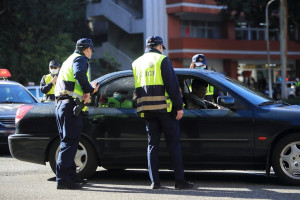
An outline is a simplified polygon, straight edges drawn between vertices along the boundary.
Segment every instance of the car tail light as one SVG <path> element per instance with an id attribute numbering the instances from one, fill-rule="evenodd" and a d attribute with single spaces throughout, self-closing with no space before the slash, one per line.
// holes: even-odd
<path id="1" fill-rule="evenodd" d="M 24 106 L 20 106 L 17 111 L 16 114 L 15 120 L 15 124 L 17 124 L 26 114 L 29 110 L 33 108 L 33 105 L 22 105 Z"/>

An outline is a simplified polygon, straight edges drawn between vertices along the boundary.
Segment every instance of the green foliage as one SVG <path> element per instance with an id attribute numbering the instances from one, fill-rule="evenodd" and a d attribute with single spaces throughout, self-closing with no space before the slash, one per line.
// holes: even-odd
<path id="1" fill-rule="evenodd" d="M 92 59 L 91 64 L 93 69 L 92 80 L 108 73 L 119 71 L 121 66 L 121 63 L 117 62 L 113 56 L 107 52 L 105 52 L 102 57 L 101 59 L 93 60 Z"/>
<path id="2" fill-rule="evenodd" d="M 3 0 L 0 6 L 0 59 L 0 68 L 5 68 L 9 69 L 12 75 L 12 79 L 25 85 L 28 81 L 32 81 L 39 85 L 42 75 L 49 73 L 48 65 L 51 59 L 55 59 L 61 64 L 74 50 L 76 40 L 82 37 L 90 37 L 90 32 L 85 17 L 86 8 L 84 0 L 53 0 L 49 1 L 45 0 Z"/>

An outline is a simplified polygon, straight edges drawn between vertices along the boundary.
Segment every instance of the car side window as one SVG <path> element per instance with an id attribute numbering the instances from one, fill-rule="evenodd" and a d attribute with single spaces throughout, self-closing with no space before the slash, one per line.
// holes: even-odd
<path id="1" fill-rule="evenodd" d="M 178 76 L 179 83 L 181 91 L 185 109 L 221 109 L 242 110 L 247 110 L 248 108 L 246 105 L 232 95 L 227 91 L 220 88 L 211 83 L 204 80 L 198 77 L 188 76 Z M 194 81 L 199 82 L 205 83 L 207 84 L 206 91 L 204 86 L 203 88 L 202 95 L 201 99 L 195 98 L 195 90 L 193 93 L 192 89 L 192 85 Z M 235 103 L 229 107 L 219 105 L 217 102 L 219 96 L 230 96 L 235 99 L 234 100 Z M 197 93 L 200 95 L 202 94 Z"/>
<path id="2" fill-rule="evenodd" d="M 179 76 L 178 78 L 181 91 L 185 109 L 222 109 L 222 107 L 218 105 L 217 106 L 216 100 L 218 95 L 223 95 L 223 92 L 216 87 L 204 80 L 197 77 Z"/>
<path id="3" fill-rule="evenodd" d="M 134 108 L 136 104 L 135 99 L 135 88 L 134 81 L 133 77 L 123 77 L 111 81 L 105 84 L 100 86 L 96 100 L 96 105 L 103 108 L 107 107 L 124 108 Z"/>

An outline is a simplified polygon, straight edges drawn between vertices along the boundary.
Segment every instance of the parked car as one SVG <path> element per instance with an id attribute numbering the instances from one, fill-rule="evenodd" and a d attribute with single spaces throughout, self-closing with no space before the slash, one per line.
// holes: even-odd
<path id="1" fill-rule="evenodd" d="M 26 86 L 26 90 L 27 88 L 35 98 L 40 102 L 42 101 L 43 95 L 42 90 L 41 92 L 40 86 Z"/>
<path id="2" fill-rule="evenodd" d="M 265 170 L 268 175 L 272 166 L 278 178 L 285 184 L 300 185 L 300 106 L 290 105 L 280 101 L 276 101 L 234 80 L 219 73 L 208 70 L 184 69 L 175 69 L 184 97 L 190 92 L 189 83 L 194 79 L 200 79 L 207 82 L 224 94 L 217 99 L 218 109 L 184 109 L 184 116 L 180 121 L 182 150 L 185 169 L 199 170 L 204 169 L 220 169 Z M 127 94 L 124 98 L 131 101 L 135 104 L 133 96 L 134 90 L 134 81 L 131 69 L 108 74 L 95 80 L 101 87 L 88 106 L 89 112 L 83 116 L 84 126 L 75 160 L 79 177 L 87 177 L 93 174 L 98 166 L 110 169 L 147 168 L 147 159 L 146 155 L 147 137 L 144 120 L 137 115 L 135 108 L 117 108 L 101 105 L 104 99 L 112 96 L 114 92 L 121 90 Z M 55 110 L 53 102 L 46 104 L 26 105 L 19 108 L 16 120 L 16 133 L 9 136 L 9 144 L 11 153 L 16 159 L 39 164 L 44 164 L 49 161 L 54 172 L 59 148 L 59 138 L 55 118 Z M 160 167 L 169 169 L 171 165 L 167 148 L 163 136 L 160 148 Z"/>
<path id="3" fill-rule="evenodd" d="M 290 98 L 295 98 L 296 96 L 296 82 L 294 81 L 286 81 L 287 89 L 287 96 L 290 100 Z M 273 98 L 277 99 L 281 99 L 282 98 L 281 91 L 282 82 L 276 82 L 273 94 Z"/>
<path id="4" fill-rule="evenodd" d="M 18 107 L 25 104 L 27 105 L 37 103 L 37 101 L 31 94 L 27 89 L 20 84 L 14 81 L 6 80 L 11 76 L 10 72 L 6 69 L 0 69 L 0 126 L 0 149 L 8 151 L 8 136 L 15 132 L 15 117 Z"/>

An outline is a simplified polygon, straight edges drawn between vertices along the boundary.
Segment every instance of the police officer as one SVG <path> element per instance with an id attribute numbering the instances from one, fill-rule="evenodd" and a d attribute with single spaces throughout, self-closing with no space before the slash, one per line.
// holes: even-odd
<path id="1" fill-rule="evenodd" d="M 51 60 L 49 64 L 49 74 L 43 76 L 40 83 L 40 87 L 43 94 L 42 102 L 49 101 L 54 101 L 55 99 L 54 91 L 55 85 L 60 68 L 60 67 L 59 63 L 55 60 Z"/>
<path id="2" fill-rule="evenodd" d="M 192 57 L 192 61 L 190 65 L 190 68 L 193 69 L 207 69 L 207 65 L 206 58 L 204 54 L 197 54 Z M 210 85 L 207 86 L 207 91 L 205 95 L 205 100 L 207 100 L 211 102 L 214 101 L 216 104 L 217 100 L 217 97 L 221 95 L 221 93 L 217 90 L 215 90 L 214 86 Z"/>
<path id="3" fill-rule="evenodd" d="M 77 41 L 75 51 L 63 64 L 60 71 L 55 88 L 55 96 L 57 101 L 56 112 L 56 117 L 60 138 L 60 149 L 57 161 L 56 170 L 57 189 L 80 189 L 86 180 L 79 180 L 76 176 L 76 166 L 74 162 L 75 154 L 76 154 L 80 136 L 83 125 L 81 112 L 77 117 L 73 114 L 73 110 L 76 105 L 73 99 L 77 97 L 82 100 L 84 104 L 88 103 L 90 99 L 90 95 L 94 93 L 99 89 L 99 85 L 93 84 L 93 87 L 89 82 L 89 59 L 91 58 L 94 48 L 92 40 L 87 38 L 82 38 Z"/>
<path id="4" fill-rule="evenodd" d="M 161 132 L 164 132 L 165 137 L 172 160 L 175 177 L 175 189 L 193 188 L 193 184 L 185 181 L 184 174 L 181 148 L 180 141 L 180 132 L 179 121 L 183 115 L 183 104 L 179 88 L 179 84 L 175 73 L 169 58 L 162 54 L 165 47 L 164 47 L 162 38 L 158 36 L 153 36 L 146 39 L 146 49 L 144 54 L 132 63 L 132 68 L 135 81 L 136 94 L 137 98 L 137 111 L 141 116 L 145 118 L 148 137 L 148 147 L 147 151 L 149 175 L 152 182 L 151 187 L 153 189 L 158 189 L 161 187 L 159 173 L 159 161 L 158 157 Z"/>
<path id="5" fill-rule="evenodd" d="M 207 69 L 206 57 L 202 54 L 197 54 L 192 57 L 192 61 L 190 65 L 190 68 L 193 69 Z"/>

